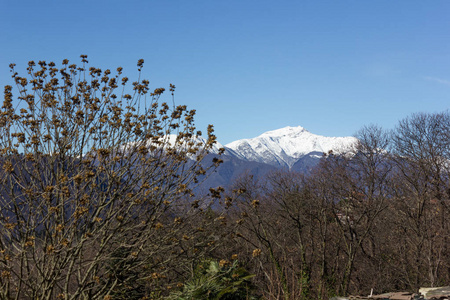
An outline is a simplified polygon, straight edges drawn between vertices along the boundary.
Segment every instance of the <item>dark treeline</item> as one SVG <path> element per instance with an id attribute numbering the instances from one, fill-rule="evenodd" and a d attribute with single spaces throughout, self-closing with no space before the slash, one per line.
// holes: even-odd
<path id="1" fill-rule="evenodd" d="M 376 126 L 365 127 L 357 133 L 359 141 L 353 152 L 343 156 L 325 155 L 318 167 L 309 176 L 280 171 L 257 181 L 250 176 L 242 176 L 234 185 L 233 190 L 224 201 L 229 207 L 226 215 L 228 227 L 233 233 L 236 242 L 224 240 L 223 250 L 243 256 L 253 253 L 252 258 L 246 261 L 247 266 L 256 276 L 254 280 L 265 299 L 326 299 L 332 295 L 369 294 L 372 288 L 378 293 L 389 291 L 404 290 L 416 291 L 420 286 L 433 286 L 446 285 L 450 282 L 449 221 L 450 188 L 449 183 L 450 117 L 448 113 L 433 114 L 415 114 L 401 121 L 395 129 L 388 132 Z"/>

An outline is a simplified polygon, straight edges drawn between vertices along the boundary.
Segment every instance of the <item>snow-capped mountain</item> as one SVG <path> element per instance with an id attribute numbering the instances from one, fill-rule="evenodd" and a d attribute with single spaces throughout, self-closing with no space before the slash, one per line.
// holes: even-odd
<path id="1" fill-rule="evenodd" d="M 322 153 L 327 153 L 331 150 L 336 154 L 342 154 L 351 151 L 357 140 L 355 137 L 326 137 L 313 134 L 299 125 L 298 127 L 287 127 L 276 130 L 266 132 L 255 138 L 238 140 L 225 145 L 228 154 L 247 161 L 251 161 L 263 163 L 278 167 L 285 167 L 292 168 L 298 161 L 306 156 L 320 158 Z"/>

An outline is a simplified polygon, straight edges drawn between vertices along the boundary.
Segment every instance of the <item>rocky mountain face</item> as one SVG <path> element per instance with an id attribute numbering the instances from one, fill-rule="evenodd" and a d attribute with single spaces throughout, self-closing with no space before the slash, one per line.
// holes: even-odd
<path id="1" fill-rule="evenodd" d="M 244 173 L 259 177 L 264 175 L 271 171 L 279 169 L 285 169 L 297 172 L 309 172 L 319 161 L 322 157 L 324 153 L 331 151 L 335 154 L 343 154 L 352 150 L 357 141 L 355 137 L 326 137 L 313 134 L 299 125 L 298 127 L 287 127 L 272 131 L 266 132 L 255 138 L 238 140 L 225 145 L 223 147 L 225 151 L 221 158 L 224 162 L 207 180 L 206 184 L 210 186 L 227 186 L 235 179 Z M 221 146 L 220 144 L 211 152 L 216 153 Z"/>

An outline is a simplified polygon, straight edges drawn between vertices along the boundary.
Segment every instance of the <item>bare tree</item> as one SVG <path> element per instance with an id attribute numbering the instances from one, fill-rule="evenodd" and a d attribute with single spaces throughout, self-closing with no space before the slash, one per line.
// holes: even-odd
<path id="1" fill-rule="evenodd" d="M 399 227 L 403 228 L 403 234 L 401 240 L 405 245 L 406 251 L 401 252 L 401 262 L 403 266 L 405 276 L 412 289 L 424 284 L 433 286 L 438 282 L 442 272 L 449 268 L 448 251 L 449 231 L 448 224 L 449 202 L 449 191 L 448 187 L 449 173 L 448 161 L 450 157 L 450 116 L 447 111 L 443 113 L 428 114 L 422 113 L 413 115 L 400 121 L 393 133 L 393 140 L 392 151 L 395 155 L 396 166 L 398 171 L 397 194 L 400 222 Z"/>
<path id="2" fill-rule="evenodd" d="M 322 216 L 333 215 L 332 221 L 326 218 L 318 224 L 326 230 L 321 236 L 322 244 L 330 243 L 328 231 L 340 237 L 339 241 L 334 241 L 330 246 L 335 255 L 335 260 L 330 256 L 325 256 L 322 260 L 324 265 L 322 272 L 324 279 L 332 277 L 333 284 L 329 288 L 334 289 L 335 293 L 343 295 L 351 291 L 356 292 L 362 287 L 354 285 L 357 266 L 357 262 L 361 260 L 361 256 L 373 252 L 371 238 L 383 211 L 387 208 L 387 201 L 390 195 L 389 184 L 389 176 L 391 168 L 387 160 L 387 153 L 385 149 L 388 141 L 383 130 L 375 126 L 368 126 L 359 131 L 356 135 L 359 141 L 355 146 L 354 152 L 343 155 L 328 154 L 311 176 L 312 192 L 318 200 L 323 202 L 322 206 L 325 210 Z"/>
<path id="3" fill-rule="evenodd" d="M 202 139 L 194 124 L 195 111 L 158 101 L 165 89 L 160 87 L 150 92 L 149 81 L 140 78 L 143 60 L 138 61 L 139 78 L 129 87 L 120 67 L 114 76 L 111 71 L 88 66 L 87 56 L 82 55 L 82 65 L 69 64 L 65 59 L 59 69 L 54 62 L 28 62 L 28 76 L 20 77 L 12 64 L 11 71 L 18 90 L 18 96 L 14 98 L 12 86 L 6 86 L 0 114 L 0 299 L 102 299 L 117 290 L 135 284 L 136 277 L 119 276 L 133 272 L 143 272 L 138 280 L 156 281 L 163 278 L 163 272 L 154 271 L 163 259 L 169 260 L 174 245 L 180 245 L 184 237 L 176 230 L 173 213 L 182 198 L 193 198 L 192 187 L 208 168 L 217 166 L 218 160 L 208 165 L 201 161 L 215 143 L 212 127 L 208 127 L 207 140 Z M 176 86 L 170 85 L 172 96 Z"/>

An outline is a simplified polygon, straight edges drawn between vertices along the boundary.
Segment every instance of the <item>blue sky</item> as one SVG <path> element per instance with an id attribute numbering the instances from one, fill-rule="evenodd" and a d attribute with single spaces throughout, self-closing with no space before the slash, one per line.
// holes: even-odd
<path id="1" fill-rule="evenodd" d="M 450 1 L 360 1 L 316 1 L 214 0 L 108 1 L 58 1 L 34 0 L 14 1 L 0 0 L 0 85 L 11 84 L 8 64 L 15 62 L 19 72 L 24 72 L 29 60 L 52 60 L 59 63 L 65 58 L 78 64 L 80 54 L 88 54 L 91 65 L 104 69 L 124 66 L 124 73 L 130 77 L 136 74 L 136 63 L 139 58 L 145 58 L 144 76 L 149 79 L 152 87 L 168 87 L 170 82 L 177 86 L 175 101 L 197 110 L 197 126 L 205 131 L 207 124 L 214 124 L 219 141 L 225 144 L 237 139 L 254 137 L 266 131 L 288 126 L 301 125 L 313 133 L 328 136 L 349 136 L 366 124 L 376 124 L 392 129 L 399 120 L 415 112 L 439 112 L 450 108 Z"/>

